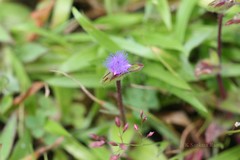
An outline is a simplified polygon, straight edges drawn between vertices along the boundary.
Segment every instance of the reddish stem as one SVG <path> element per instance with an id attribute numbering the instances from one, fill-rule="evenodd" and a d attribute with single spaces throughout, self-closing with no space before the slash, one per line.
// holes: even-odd
<path id="1" fill-rule="evenodd" d="M 217 54 L 218 54 L 220 69 L 222 65 L 221 65 L 222 49 L 222 26 L 223 16 L 225 15 L 221 14 L 218 14 L 218 37 L 217 41 L 218 39 Z M 218 86 L 220 94 L 221 99 L 226 99 L 227 96 L 226 91 L 224 87 L 222 77 L 220 72 L 216 75 L 217 83 L 218 81 Z"/>
<path id="2" fill-rule="evenodd" d="M 116 81 L 117 91 L 117 99 L 118 107 L 120 112 L 120 116 L 123 123 L 123 125 L 124 127 L 126 123 L 126 119 L 124 107 L 122 101 L 122 94 L 121 85 L 121 81 L 119 80 Z"/>

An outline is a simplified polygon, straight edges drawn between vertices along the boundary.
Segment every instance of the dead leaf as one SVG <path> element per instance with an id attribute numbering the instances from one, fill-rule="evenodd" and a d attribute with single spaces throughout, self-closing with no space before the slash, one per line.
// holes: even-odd
<path id="1" fill-rule="evenodd" d="M 198 149 L 198 150 L 188 155 L 187 156 L 185 159 L 186 160 L 201 160 L 205 158 L 203 158 L 204 154 L 204 151 L 202 149 Z"/>
<path id="2" fill-rule="evenodd" d="M 202 75 L 214 75 L 220 72 L 220 66 L 212 64 L 209 60 L 203 60 L 201 61 L 196 65 L 195 70 L 195 75 L 197 78 Z"/>
<path id="3" fill-rule="evenodd" d="M 36 82 L 32 84 L 32 85 L 26 92 L 21 94 L 14 99 L 13 103 L 14 105 L 18 105 L 24 101 L 25 99 L 34 94 L 38 91 L 43 87 L 46 85 L 42 82 Z"/>
<path id="4" fill-rule="evenodd" d="M 36 26 L 41 27 L 45 24 L 49 17 L 55 2 L 55 0 L 51 0 L 50 2 L 45 5 L 41 8 L 36 10 L 31 13 L 31 17 L 34 21 L 36 25 Z M 32 41 L 36 39 L 37 38 L 37 34 L 33 33 L 28 36 L 28 41 Z"/>
<path id="5" fill-rule="evenodd" d="M 180 111 L 175 111 L 177 112 L 166 113 L 160 117 L 166 122 L 166 123 L 180 125 L 180 126 L 184 126 L 184 127 L 189 125 L 191 123 L 188 117 L 184 112 Z"/>
<path id="6" fill-rule="evenodd" d="M 63 141 L 64 139 L 65 138 L 61 137 L 57 139 L 52 145 L 41 147 L 35 151 L 33 155 L 32 154 L 27 156 L 24 158 L 22 159 L 25 160 L 33 160 L 37 159 L 42 155 L 48 151 L 53 149 L 54 148 L 58 147 Z"/>
<path id="7" fill-rule="evenodd" d="M 218 138 L 225 130 L 221 125 L 216 123 L 217 122 L 212 122 L 208 127 L 205 133 L 205 140 L 207 144 L 208 142 L 208 144 L 212 142 Z"/>

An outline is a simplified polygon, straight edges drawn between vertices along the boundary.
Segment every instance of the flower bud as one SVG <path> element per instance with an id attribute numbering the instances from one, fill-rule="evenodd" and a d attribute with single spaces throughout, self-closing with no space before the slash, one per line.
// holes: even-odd
<path id="1" fill-rule="evenodd" d="M 155 132 L 149 132 L 147 136 L 146 135 L 147 138 L 152 136 Z"/>
<path id="2" fill-rule="evenodd" d="M 134 128 L 137 132 L 139 129 L 138 125 L 134 124 Z"/>
<path id="3" fill-rule="evenodd" d="M 127 130 L 129 126 L 128 123 L 126 123 L 123 129 L 123 133 Z"/>
<path id="4" fill-rule="evenodd" d="M 121 125 L 121 121 L 119 117 L 115 117 L 115 123 L 117 127 L 120 127 Z"/>

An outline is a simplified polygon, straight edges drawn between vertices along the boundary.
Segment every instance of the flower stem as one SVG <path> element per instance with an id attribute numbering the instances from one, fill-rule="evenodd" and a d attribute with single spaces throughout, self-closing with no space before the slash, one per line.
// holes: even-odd
<path id="1" fill-rule="evenodd" d="M 225 15 L 221 14 L 218 14 L 218 36 L 217 41 L 218 39 L 217 54 L 218 54 L 220 69 L 222 65 L 221 65 L 222 49 L 222 26 L 223 16 Z M 222 77 L 220 72 L 216 75 L 217 83 L 218 81 L 218 86 L 220 94 L 221 99 L 225 99 L 227 96 L 226 91 L 224 87 Z"/>
<path id="2" fill-rule="evenodd" d="M 118 106 L 120 113 L 120 117 L 123 123 L 123 127 L 126 123 L 126 119 L 124 107 L 122 101 L 122 94 L 121 85 L 121 81 L 119 80 L 116 81 L 117 93 L 117 100 Z"/>

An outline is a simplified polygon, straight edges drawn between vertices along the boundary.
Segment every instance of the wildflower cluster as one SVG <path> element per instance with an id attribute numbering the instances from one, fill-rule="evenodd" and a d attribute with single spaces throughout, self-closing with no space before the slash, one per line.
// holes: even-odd
<path id="1" fill-rule="evenodd" d="M 105 145 L 113 146 L 114 147 L 118 147 L 119 149 L 117 153 L 113 153 L 110 158 L 109 160 L 119 160 L 129 148 L 129 146 L 136 146 L 136 143 L 129 143 L 131 144 L 124 143 L 124 141 L 123 137 L 124 133 L 128 131 L 129 127 L 129 125 L 128 123 L 124 124 L 123 125 L 119 117 L 115 117 L 115 124 L 116 126 L 119 130 L 119 136 L 121 141 L 120 142 L 108 141 L 104 136 L 100 136 L 95 134 L 91 134 L 90 137 L 93 141 L 94 142 L 91 142 L 89 146 L 93 148 L 101 147 Z M 141 128 L 145 121 L 146 123 L 147 118 L 144 114 L 142 110 L 140 113 L 141 125 L 141 127 L 140 127 L 136 124 L 133 125 L 133 127 L 137 134 L 140 135 L 141 138 L 148 138 L 152 136 L 153 136 L 154 132 L 149 132 L 145 137 L 141 132 Z"/>

